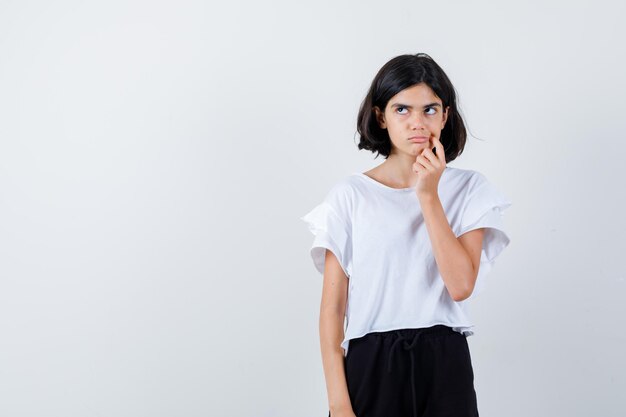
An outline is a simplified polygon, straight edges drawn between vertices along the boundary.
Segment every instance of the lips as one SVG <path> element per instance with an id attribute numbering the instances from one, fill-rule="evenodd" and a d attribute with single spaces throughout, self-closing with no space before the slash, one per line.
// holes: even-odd
<path id="1" fill-rule="evenodd" d="M 409 141 L 411 141 L 415 143 L 423 143 L 428 142 L 429 138 L 430 137 L 424 136 L 415 136 L 409 138 Z"/>

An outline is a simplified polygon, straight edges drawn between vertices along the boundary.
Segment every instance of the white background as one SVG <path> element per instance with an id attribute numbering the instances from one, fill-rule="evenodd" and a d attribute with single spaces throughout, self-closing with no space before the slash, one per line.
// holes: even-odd
<path id="1" fill-rule="evenodd" d="M 625 307 L 626 281 L 624 246 L 625 62 L 624 3 L 603 1 L 480 2 L 476 1 L 225 2 L 181 1 L 1 1 L 0 6 L 0 415 L 61 417 L 214 416 L 302 417 L 327 415 L 327 398 L 319 346 L 318 319 L 322 280 L 308 256 L 313 237 L 299 217 L 319 203 L 332 184 L 349 173 L 367 170 L 383 161 L 357 149 L 356 114 L 377 69 L 397 54 L 427 52 L 442 66 L 454 84 L 469 131 L 465 154 L 449 165 L 481 171 L 514 201 L 504 217 L 512 242 L 497 261 L 486 290 L 471 305 L 477 333 L 469 338 L 481 417 L 626 415 Z"/>

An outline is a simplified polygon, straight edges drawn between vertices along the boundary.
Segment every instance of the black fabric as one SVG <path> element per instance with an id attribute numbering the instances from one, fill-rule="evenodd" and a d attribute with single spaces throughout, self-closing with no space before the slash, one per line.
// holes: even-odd
<path id="1" fill-rule="evenodd" d="M 444 325 L 436 325 L 428 328 L 395 330 L 384 332 L 372 332 L 360 338 L 350 340 L 345 366 L 346 377 L 351 404 L 356 417 L 478 417 L 477 401 L 474 386 L 474 376 L 468 343 L 465 336 Z"/>

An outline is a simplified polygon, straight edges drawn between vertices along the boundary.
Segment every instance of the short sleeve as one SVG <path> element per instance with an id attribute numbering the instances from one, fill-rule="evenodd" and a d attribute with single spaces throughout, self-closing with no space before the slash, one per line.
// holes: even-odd
<path id="1" fill-rule="evenodd" d="M 511 200 L 491 183 L 487 179 L 483 174 L 476 172 L 476 181 L 474 181 L 463 205 L 457 237 L 473 229 L 485 228 L 478 275 L 472 297 L 479 294 L 485 286 L 485 279 L 492 268 L 497 257 L 510 242 L 503 220 L 503 211 L 513 204 Z"/>
<path id="2" fill-rule="evenodd" d="M 309 229 L 314 236 L 314 240 L 310 252 L 314 265 L 322 275 L 324 271 L 326 249 L 330 250 L 338 260 L 344 272 L 348 278 L 351 276 L 351 258 L 352 254 L 351 235 L 346 219 L 343 219 L 333 207 L 326 200 L 313 209 L 308 213 L 300 218 L 308 224 Z"/>

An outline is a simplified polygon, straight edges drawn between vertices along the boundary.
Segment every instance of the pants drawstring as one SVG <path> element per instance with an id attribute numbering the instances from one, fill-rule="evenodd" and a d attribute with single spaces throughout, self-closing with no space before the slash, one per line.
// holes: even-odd
<path id="1" fill-rule="evenodd" d="M 413 350 L 417 343 L 422 333 L 416 333 L 411 342 L 409 343 L 410 338 L 407 338 L 397 331 L 398 338 L 394 341 L 390 349 L 389 359 L 388 364 L 388 373 L 391 373 L 392 364 L 392 360 L 395 349 L 399 342 L 404 341 L 402 345 L 404 350 L 408 350 L 410 355 L 411 371 L 411 389 L 413 409 L 413 413 L 414 417 L 417 417 L 417 404 L 416 395 L 415 378 L 414 359 Z"/>

